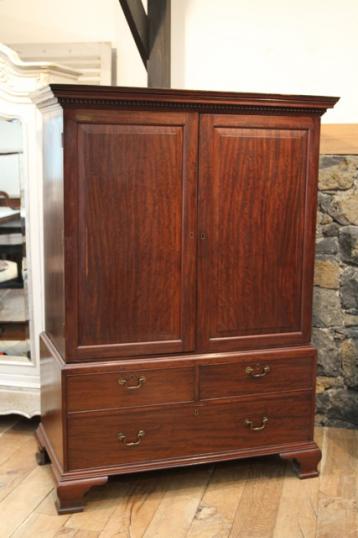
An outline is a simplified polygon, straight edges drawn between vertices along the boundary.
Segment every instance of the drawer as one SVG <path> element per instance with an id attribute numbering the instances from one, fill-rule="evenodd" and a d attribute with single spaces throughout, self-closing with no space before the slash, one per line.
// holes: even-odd
<path id="1" fill-rule="evenodd" d="M 0 323 L 0 340 L 24 340 L 29 338 L 29 321 L 23 322 L 16 322 Z"/>
<path id="2" fill-rule="evenodd" d="M 105 373 L 68 375 L 67 380 L 67 411 L 72 412 L 99 409 L 113 409 L 123 407 L 134 407 L 138 406 L 192 401 L 194 393 L 194 368 L 187 368 L 183 368 L 123 370 L 118 370 Z"/>
<path id="3" fill-rule="evenodd" d="M 228 363 L 206 365 L 200 367 L 200 399 L 206 399 L 246 395 L 258 393 L 276 392 L 291 390 L 312 388 L 314 378 L 315 360 L 314 356 L 298 357 L 272 357 L 265 359 L 252 357 L 239 359 Z"/>
<path id="4" fill-rule="evenodd" d="M 310 440 L 312 433 L 313 393 L 306 391 L 289 396 L 267 397 L 239 403 L 217 401 L 200 405 L 169 406 L 157 409 L 143 408 L 139 410 L 113 413 L 73 414 L 68 416 L 68 450 L 70 470 L 92 467 L 101 467 L 131 464 L 173 458 L 183 458 L 203 454 L 226 452 Z"/>

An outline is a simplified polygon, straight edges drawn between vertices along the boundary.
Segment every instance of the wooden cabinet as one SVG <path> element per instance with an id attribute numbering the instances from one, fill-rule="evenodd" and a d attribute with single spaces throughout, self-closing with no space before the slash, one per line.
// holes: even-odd
<path id="1" fill-rule="evenodd" d="M 37 433 L 41 448 L 39 458 L 50 455 L 57 484 L 59 512 L 82 510 L 84 493 L 94 485 L 103 484 L 113 474 L 277 453 L 300 462 L 300 477 L 316 476 L 320 452 L 313 440 L 314 397 L 316 354 L 310 342 L 317 175 L 320 115 L 337 101 L 333 98 L 53 85 L 36 96 L 45 121 L 45 189 L 50 204 L 45 216 L 46 333 L 42 335 L 42 422 Z"/>

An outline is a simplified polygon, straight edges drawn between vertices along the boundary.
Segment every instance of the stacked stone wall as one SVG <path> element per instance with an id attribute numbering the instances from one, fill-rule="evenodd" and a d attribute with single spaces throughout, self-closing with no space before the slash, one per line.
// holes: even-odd
<path id="1" fill-rule="evenodd" d="M 315 275 L 313 318 L 313 343 L 318 347 L 317 418 L 321 424 L 354 427 L 358 427 L 358 156 L 326 156 L 321 157 L 320 168 Z"/>

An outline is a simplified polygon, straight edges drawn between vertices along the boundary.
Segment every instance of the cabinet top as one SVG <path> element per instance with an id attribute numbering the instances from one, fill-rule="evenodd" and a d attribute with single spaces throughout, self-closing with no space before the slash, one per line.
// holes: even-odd
<path id="1" fill-rule="evenodd" d="M 245 93 L 193 90 L 160 89 L 129 87 L 58 84 L 51 84 L 49 93 L 48 88 L 38 92 L 35 101 L 40 108 L 47 106 L 55 101 L 59 102 L 63 107 L 94 108 L 103 107 L 108 108 L 117 107 L 191 110 L 199 112 L 232 112 L 263 113 L 267 112 L 323 114 L 327 108 L 332 108 L 340 98 L 336 97 L 255 93 Z"/>

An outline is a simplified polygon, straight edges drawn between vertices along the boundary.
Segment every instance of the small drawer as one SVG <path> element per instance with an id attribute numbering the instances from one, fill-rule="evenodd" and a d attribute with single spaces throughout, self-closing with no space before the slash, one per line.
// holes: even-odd
<path id="1" fill-rule="evenodd" d="M 0 323 L 0 340 L 24 340 L 29 338 L 29 325 L 28 320 L 24 322 L 16 322 Z"/>
<path id="2" fill-rule="evenodd" d="M 67 378 L 67 410 L 71 412 L 106 409 L 114 409 L 124 407 L 133 407 L 168 403 L 189 402 L 193 400 L 194 392 L 194 368 L 182 368 L 127 370 L 119 370 L 106 373 L 70 375 Z"/>
<path id="3" fill-rule="evenodd" d="M 219 398 L 282 391 L 313 388 L 315 361 L 314 356 L 284 357 L 277 357 L 259 358 L 252 356 L 248 358 L 242 358 L 220 364 L 205 365 L 200 367 L 200 399 Z"/>
<path id="4" fill-rule="evenodd" d="M 313 391 L 297 392 L 294 398 L 286 395 L 273 397 L 257 398 L 251 401 L 224 403 L 220 401 L 198 405 L 169 406 L 154 410 L 149 408 L 136 411 L 119 412 L 113 413 L 73 414 L 68 417 L 68 453 L 70 470 L 142 463 L 214 453 L 227 452 L 262 447 L 284 445 L 288 443 L 303 442 L 310 440 L 312 435 Z"/>

